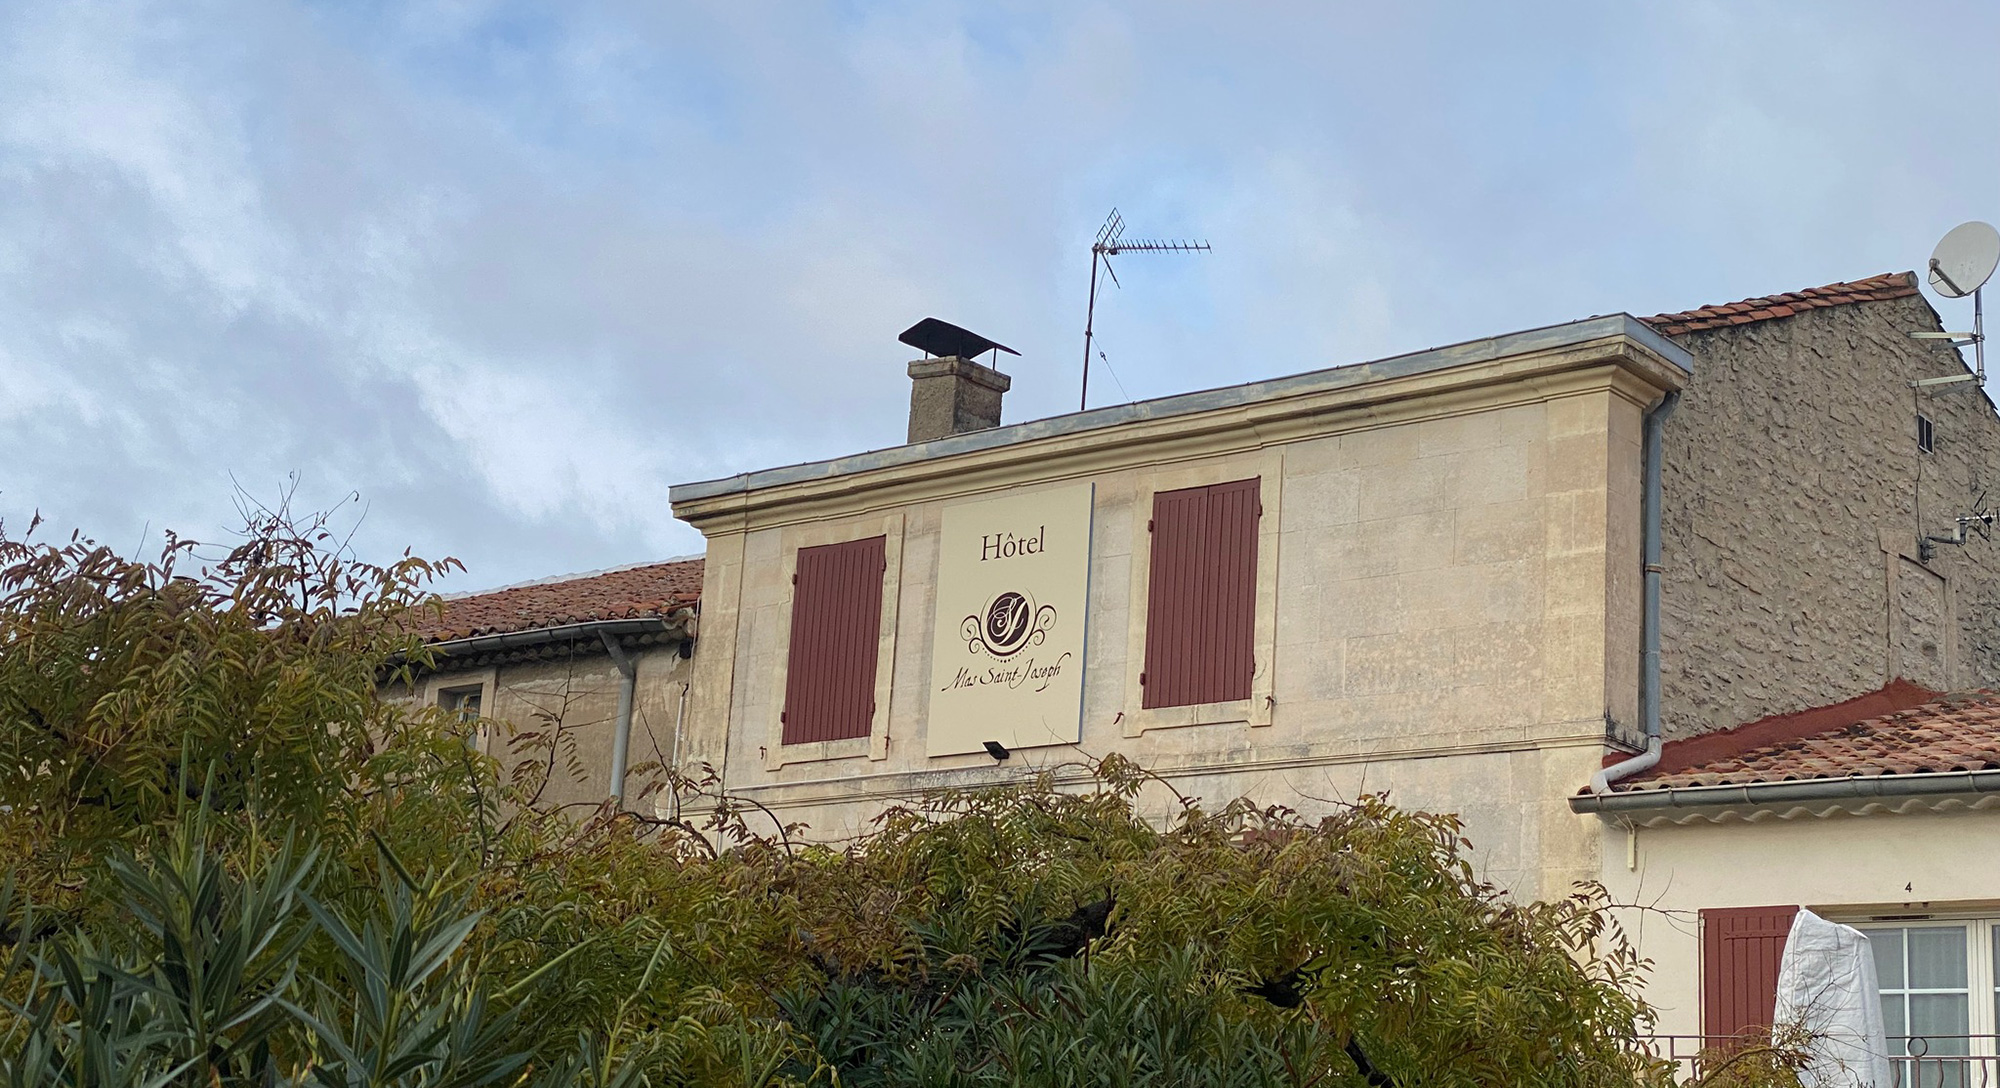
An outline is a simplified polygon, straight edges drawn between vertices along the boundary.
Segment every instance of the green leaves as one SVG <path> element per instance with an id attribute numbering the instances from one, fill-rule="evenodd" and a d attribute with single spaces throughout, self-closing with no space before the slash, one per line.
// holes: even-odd
<path id="1" fill-rule="evenodd" d="M 706 780 L 666 782 L 669 821 L 607 811 L 579 823 L 535 806 L 534 780 L 510 787 L 450 716 L 378 698 L 377 684 L 404 691 L 427 660 L 407 621 L 434 566 L 409 557 L 384 567 L 354 561 L 318 519 L 293 520 L 261 513 L 240 545 L 217 553 L 174 540 L 156 563 L 135 563 L 81 539 L 52 547 L 0 539 L 0 866 L 13 876 L 0 906 L 0 1088 L 906 1088 L 1301 1088 L 1663 1085 L 1667 1071 L 1635 1047 L 1650 1015 L 1635 995 L 1643 964 L 1607 923 L 1597 890 L 1546 903 L 1513 902 L 1474 879 L 1458 821 L 1366 797 L 1314 819 L 1240 800 L 1208 810 L 1116 756 L 1064 780 L 931 794 L 883 813 L 867 836 L 821 845 Z M 1789 1057 L 1773 1053 L 1727 1067 L 1733 1084 L 1785 1084 Z M 564 752 L 557 729 L 539 752 L 554 767 Z"/>
<path id="2" fill-rule="evenodd" d="M 79 931 L 16 945 L 3 991 L 25 995 L 6 1004 L 8 1032 L 0 1041 L 0 1084 L 127 1088 L 219 1088 L 311 1082 L 330 1088 L 484 1088 L 518 1083 L 534 1056 L 521 1046 L 513 1010 L 495 1011 L 464 945 L 481 918 L 444 879 L 412 880 L 384 853 L 382 890 L 351 920 L 311 897 L 321 855 L 287 847 L 257 858 L 245 878 L 235 877 L 207 846 L 207 818 L 198 814 L 185 823 L 167 851 L 150 863 L 114 858 L 124 939 L 108 946 Z M 302 980 L 297 967 L 310 941 L 330 943 L 335 965 L 322 975 Z M 589 1067 L 567 1057 L 553 1066 L 580 1078 Z M 573 1083 L 549 1075 L 540 1082 L 553 1087 Z"/>
<path id="3" fill-rule="evenodd" d="M 374 747 L 411 724 L 375 696 L 378 671 L 393 672 L 392 660 L 423 657 L 406 621 L 428 599 L 422 588 L 432 575 L 455 565 L 407 558 L 383 567 L 347 556 L 321 517 L 295 520 L 283 509 L 253 512 L 241 544 L 214 550 L 172 536 L 155 562 L 134 561 L 79 536 L 56 545 L 0 537 L 0 862 L 44 903 L 89 902 L 103 890 L 84 886 L 104 874 L 96 862 L 117 847 L 137 849 L 168 835 L 187 803 L 200 799 L 217 812 L 312 828 L 320 841 L 344 845 L 367 817 Z"/>
<path id="4" fill-rule="evenodd" d="M 145 935 L 128 950 L 129 970 L 116 970 L 166 1039 L 170 1058 L 187 1062 L 197 1084 L 223 1083 L 254 1076 L 271 1066 L 270 1038 L 284 1023 L 283 997 L 293 986 L 298 954 L 311 934 L 297 914 L 303 887 L 317 870 L 317 850 L 296 851 L 289 839 L 273 854 L 256 857 L 251 881 L 237 881 L 208 847 L 205 810 L 198 810 L 179 829 L 162 860 L 145 867 L 128 858 L 113 858 L 108 864 L 122 889 L 125 912 Z"/>
<path id="5" fill-rule="evenodd" d="M 380 897 L 358 926 L 309 896 L 304 906 L 341 955 L 330 979 L 314 980 L 314 1011 L 291 1007 L 309 1028 L 324 1057 L 313 1065 L 313 1077 L 326 1088 L 389 1088 L 404 1085 L 444 1088 L 477 1088 L 508 1083 L 533 1057 L 514 1046 L 513 1015 L 491 1011 L 486 993 L 466 960 L 453 960 L 481 918 L 466 907 L 466 897 L 439 878 L 415 881 L 384 851 Z"/>

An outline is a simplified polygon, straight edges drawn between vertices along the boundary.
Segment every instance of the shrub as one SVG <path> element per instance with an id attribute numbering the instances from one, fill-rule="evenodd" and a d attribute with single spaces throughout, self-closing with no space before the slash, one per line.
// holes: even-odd
<path id="1" fill-rule="evenodd" d="M 797 1085 L 898 1086 L 1631 1085 L 1664 1083 L 1667 1073 L 1633 1042 L 1650 1021 L 1632 986 L 1643 966 L 1607 922 L 1596 890 L 1548 903 L 1514 903 L 1474 880 L 1457 820 L 1365 798 L 1318 820 L 1240 801 L 1152 824 L 1134 810 L 1148 775 L 1117 758 L 1097 764 L 1081 789 L 1042 780 L 914 799 L 844 845 L 755 833 L 751 814 L 703 780 L 664 780 L 699 824 L 605 810 L 579 823 L 544 810 L 466 742 L 467 723 L 383 703 L 377 685 L 428 663 L 405 623 L 441 563 L 364 564 L 343 552 L 321 518 L 298 525 L 280 512 L 256 518 L 241 545 L 213 554 L 182 540 L 145 564 L 76 538 L 56 547 L 0 537 L 0 862 L 13 875 L 4 936 L 12 964 L 0 992 L 0 1072 L 17 1085 Z"/>

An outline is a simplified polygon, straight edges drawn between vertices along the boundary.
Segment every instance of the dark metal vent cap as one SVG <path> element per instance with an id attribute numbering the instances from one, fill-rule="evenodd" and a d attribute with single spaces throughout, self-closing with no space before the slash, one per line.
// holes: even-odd
<path id="1" fill-rule="evenodd" d="M 970 360 L 989 351 L 999 351 L 1018 356 L 1019 352 L 961 327 L 933 317 L 923 319 L 899 335 L 899 341 L 933 356 L 946 357 L 953 356 Z"/>

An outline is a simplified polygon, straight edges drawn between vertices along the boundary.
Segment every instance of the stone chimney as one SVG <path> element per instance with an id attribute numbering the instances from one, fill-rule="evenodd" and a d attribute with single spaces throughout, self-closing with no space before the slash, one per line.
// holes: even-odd
<path id="1" fill-rule="evenodd" d="M 1002 395 L 1012 386 L 1010 376 L 958 355 L 914 360 L 907 365 L 912 384 L 907 442 L 925 442 L 953 435 L 996 427 L 1000 424 Z"/>

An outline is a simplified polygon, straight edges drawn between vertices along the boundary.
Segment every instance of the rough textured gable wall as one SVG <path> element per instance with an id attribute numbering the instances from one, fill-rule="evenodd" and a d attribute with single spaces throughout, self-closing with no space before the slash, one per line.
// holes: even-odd
<path id="1" fill-rule="evenodd" d="M 1809 311 L 1792 317 L 1676 336 L 1698 359 L 1694 376 L 1666 432 L 1662 638 L 1664 731 L 1672 739 L 1853 697 L 1898 676 L 1944 691 L 2000 684 L 2000 540 L 1941 546 L 1929 564 L 1918 562 L 1918 531 L 1945 533 L 1988 484 L 1996 487 L 1986 503 L 2000 502 L 2000 422 L 1982 394 L 1916 395 L 1909 380 L 1962 372 L 1949 349 L 1909 338 L 1908 332 L 1941 327 L 1926 301 L 1916 297 Z M 1936 453 L 1922 456 L 1917 450 L 1916 413 L 1920 408 L 1936 422 Z"/>

